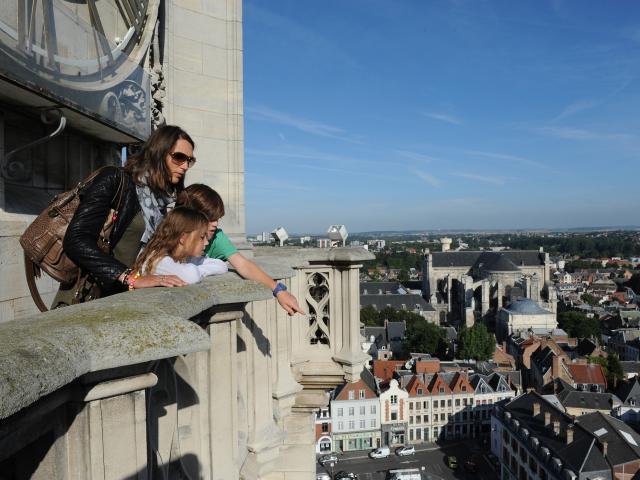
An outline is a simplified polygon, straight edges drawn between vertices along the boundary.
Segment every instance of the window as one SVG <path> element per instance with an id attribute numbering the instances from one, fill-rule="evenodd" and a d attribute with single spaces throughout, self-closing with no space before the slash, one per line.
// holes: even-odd
<path id="1" fill-rule="evenodd" d="M 396 405 L 398 403 L 398 399 L 397 395 L 391 395 L 390 397 L 390 401 L 391 405 Z"/>
<path id="2" fill-rule="evenodd" d="M 413 402 L 409 402 L 409 410 L 413 410 L 414 406 L 414 403 Z"/>
<path id="3" fill-rule="evenodd" d="M 338 430 L 342 430 L 344 429 L 344 425 L 342 421 L 341 421 L 339 422 L 338 423 Z"/>
<path id="4" fill-rule="evenodd" d="M 418 415 L 416 417 L 416 423 L 420 423 L 421 419 L 421 417 L 422 416 Z"/>
<path id="5" fill-rule="evenodd" d="M 461 388 L 462 393 L 463 392 L 467 392 L 467 388 L 464 384 Z"/>
<path id="6" fill-rule="evenodd" d="M 397 419 L 397 412 L 391 412 L 391 419 L 392 421 L 396 421 Z"/>
<path id="7" fill-rule="evenodd" d="M 343 416 L 343 408 L 338 408 L 337 411 L 337 416 L 339 416 L 339 417 Z"/>
<path id="8" fill-rule="evenodd" d="M 441 408 L 445 408 L 445 400 L 441 400 L 440 404 Z"/>
<path id="9" fill-rule="evenodd" d="M 365 399 L 365 391 L 364 389 L 360 389 L 359 394 L 359 398 L 361 399 Z"/>
<path id="10" fill-rule="evenodd" d="M 328 423 L 324 422 L 322 424 L 322 431 L 323 433 L 327 433 L 328 431 Z"/>
<path id="11" fill-rule="evenodd" d="M 353 430 L 354 428 L 355 430 L 355 421 L 349 421 L 349 429 Z"/>
<path id="12" fill-rule="evenodd" d="M 376 414 L 376 405 L 371 405 L 370 409 L 370 413 L 372 414 Z"/>
<path id="13" fill-rule="evenodd" d="M 460 399 L 455 399 L 455 405 L 456 407 L 460 406 Z"/>
<path id="14" fill-rule="evenodd" d="M 439 393 L 444 393 L 445 390 L 444 387 L 440 386 L 439 389 Z"/>
<path id="15" fill-rule="evenodd" d="M 410 432 L 409 439 L 411 441 L 415 440 L 414 439 L 414 430 L 412 429 L 410 429 L 409 434 Z"/>
<path id="16" fill-rule="evenodd" d="M 414 422 L 414 418 L 415 417 L 411 416 L 409 418 L 409 424 L 413 424 Z"/>
<path id="17" fill-rule="evenodd" d="M 452 406 L 452 400 L 450 399 L 448 400 L 447 401 L 447 406 L 450 407 Z"/>
<path id="18" fill-rule="evenodd" d="M 363 419 L 364 420 L 360 420 L 359 424 L 359 428 L 362 429 L 366 428 L 365 427 L 365 420 Z"/>
<path id="19" fill-rule="evenodd" d="M 425 409 L 429 408 L 428 407 L 427 401 L 424 401 L 423 404 L 423 408 Z"/>
<path id="20" fill-rule="evenodd" d="M 424 423 L 428 423 L 428 415 L 423 415 L 423 421 Z"/>
<path id="21" fill-rule="evenodd" d="M 366 413 L 366 408 L 365 406 L 361 406 L 360 409 L 360 415 L 365 415 Z"/>
<path id="22" fill-rule="evenodd" d="M 348 399 L 350 400 L 354 400 L 355 398 L 355 392 L 352 390 L 348 392 Z"/>
<path id="23" fill-rule="evenodd" d="M 349 407 L 349 416 L 354 416 L 355 412 L 355 408 L 353 407 Z"/>
<path id="24" fill-rule="evenodd" d="M 440 415 L 440 420 L 443 421 L 445 420 L 445 414 L 443 413 L 441 414 Z"/>
<path id="25" fill-rule="evenodd" d="M 422 388 L 418 388 L 417 390 L 417 394 L 419 395 L 423 395 L 423 390 Z"/>
<path id="26" fill-rule="evenodd" d="M 376 420 L 374 419 L 373 418 L 370 422 L 371 429 L 372 428 L 376 428 Z"/>

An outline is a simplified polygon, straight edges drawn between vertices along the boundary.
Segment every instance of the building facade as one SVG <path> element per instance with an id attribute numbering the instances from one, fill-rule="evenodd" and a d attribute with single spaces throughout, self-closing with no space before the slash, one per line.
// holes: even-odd
<path id="1" fill-rule="evenodd" d="M 409 396 L 408 392 L 400 387 L 398 380 L 394 378 L 381 387 L 379 402 L 380 406 L 382 443 L 389 446 L 396 446 L 403 445 L 408 442 L 408 437 L 407 433 L 408 425 L 408 400 Z"/>

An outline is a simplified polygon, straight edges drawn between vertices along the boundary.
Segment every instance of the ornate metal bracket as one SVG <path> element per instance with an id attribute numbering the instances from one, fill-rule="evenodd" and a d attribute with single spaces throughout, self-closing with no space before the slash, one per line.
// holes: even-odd
<path id="1" fill-rule="evenodd" d="M 65 128 L 67 120 L 60 110 L 55 109 L 47 109 L 42 111 L 40 117 L 42 122 L 47 125 L 53 124 L 58 120 L 58 126 L 53 132 L 45 136 L 27 144 L 19 147 L 5 154 L 0 164 L 0 175 L 8 180 L 17 181 L 26 180 L 28 177 L 28 172 L 23 163 L 18 161 L 11 161 L 16 154 L 24 150 L 29 149 L 49 141 L 61 134 Z"/>

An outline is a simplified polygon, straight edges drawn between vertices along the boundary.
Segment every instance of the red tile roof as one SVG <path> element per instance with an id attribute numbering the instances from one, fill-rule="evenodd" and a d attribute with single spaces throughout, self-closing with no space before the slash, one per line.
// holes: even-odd
<path id="1" fill-rule="evenodd" d="M 454 376 L 451 382 L 450 386 L 452 393 L 463 393 L 463 386 L 467 388 L 464 391 L 469 393 L 474 391 L 473 387 L 470 384 L 467 378 L 466 374 L 463 374 L 459 372 L 454 375 Z"/>
<path id="2" fill-rule="evenodd" d="M 415 365 L 415 373 L 423 373 L 432 374 L 436 373 L 440 371 L 440 359 L 435 359 L 431 360 L 424 361 L 416 360 Z"/>
<path id="3" fill-rule="evenodd" d="M 568 364 L 567 366 L 570 374 L 576 384 L 599 384 L 606 385 L 606 381 L 604 371 L 601 365 L 595 364 Z"/>
<path id="4" fill-rule="evenodd" d="M 448 394 L 452 393 L 450 388 L 440 375 L 436 373 L 432 379 L 430 384 L 429 389 L 432 394 Z M 443 388 L 443 392 L 441 393 L 440 390 L 441 386 Z"/>
<path id="5" fill-rule="evenodd" d="M 365 399 L 376 398 L 376 394 L 365 383 L 362 379 L 354 383 L 347 383 L 337 395 L 336 394 L 335 400 L 349 400 L 349 391 L 354 391 L 354 399 L 360 399 L 360 390 L 365 390 Z"/>
<path id="6" fill-rule="evenodd" d="M 410 397 L 422 396 L 429 395 L 430 393 L 427 387 L 418 377 L 419 376 L 414 375 L 409 382 L 406 387 L 407 392 L 408 392 Z M 421 394 L 418 393 L 418 389 L 423 389 Z"/>
<path id="7" fill-rule="evenodd" d="M 384 381 L 387 381 L 393 378 L 393 373 L 403 366 L 407 362 L 398 360 L 373 360 L 373 372 L 374 376 Z"/>

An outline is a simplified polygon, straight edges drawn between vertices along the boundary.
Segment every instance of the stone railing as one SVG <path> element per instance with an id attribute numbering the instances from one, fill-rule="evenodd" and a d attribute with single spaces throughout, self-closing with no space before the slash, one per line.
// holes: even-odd
<path id="1" fill-rule="evenodd" d="M 288 317 L 264 286 L 240 279 L 233 273 L 207 279 L 197 285 L 176 289 L 149 289 L 122 294 L 0 325 L 0 478 L 85 479 L 313 479 L 315 473 L 314 438 L 314 410 L 327 404 L 326 390 L 347 381 L 355 381 L 368 357 L 360 351 L 358 263 L 373 257 L 363 249 L 284 249 L 255 249 L 255 261 L 269 273 L 284 282 L 296 296 L 307 314 Z"/>

